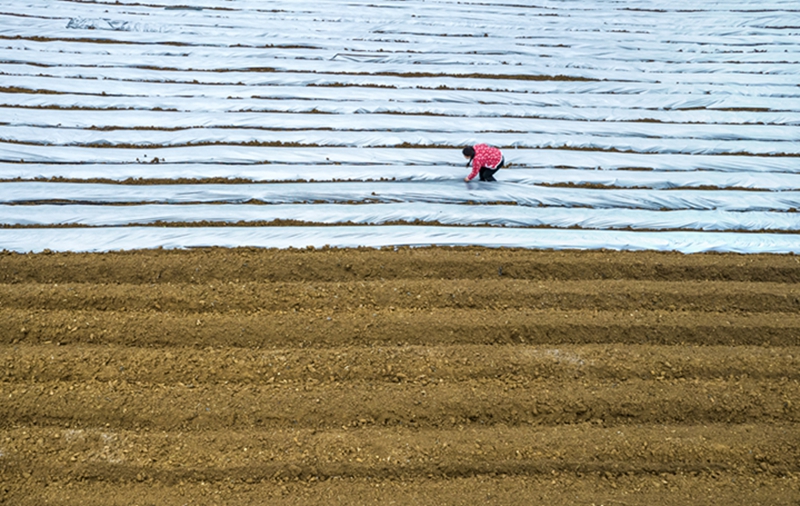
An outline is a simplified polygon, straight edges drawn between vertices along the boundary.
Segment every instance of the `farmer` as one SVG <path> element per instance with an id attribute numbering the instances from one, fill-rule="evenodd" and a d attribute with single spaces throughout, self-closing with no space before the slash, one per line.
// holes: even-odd
<path id="1" fill-rule="evenodd" d="M 504 158 L 501 151 L 497 148 L 489 146 L 485 144 L 477 144 L 477 145 L 465 147 L 462 151 L 464 158 L 469 160 L 466 166 L 472 166 L 472 171 L 464 180 L 468 182 L 478 175 L 481 181 L 496 181 L 494 175 L 504 164 Z"/>

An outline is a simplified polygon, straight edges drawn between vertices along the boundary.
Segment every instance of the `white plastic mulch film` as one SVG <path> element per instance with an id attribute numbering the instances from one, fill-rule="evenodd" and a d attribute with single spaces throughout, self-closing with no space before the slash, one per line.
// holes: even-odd
<path id="1" fill-rule="evenodd" d="M 131 0 L 0 0 L 0 249 L 19 252 L 249 246 L 270 248 L 434 245 L 577 249 L 662 250 L 687 252 L 800 253 L 800 7 L 795 0 L 692 2 L 681 0 L 604 1 L 412 0 L 225 1 Z M 501 147 L 508 165 L 496 174 L 497 182 L 463 181 L 469 171 L 460 149 L 479 142 Z"/>

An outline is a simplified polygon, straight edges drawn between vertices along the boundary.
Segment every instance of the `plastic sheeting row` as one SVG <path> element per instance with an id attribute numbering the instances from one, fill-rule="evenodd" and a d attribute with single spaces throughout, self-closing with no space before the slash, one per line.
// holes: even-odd
<path id="1" fill-rule="evenodd" d="M 164 131 L 154 130 L 124 130 L 108 131 L 28 127 L 0 127 L 0 138 L 7 142 L 32 145 L 97 146 L 136 146 L 141 148 L 201 145 L 251 145 L 256 143 L 312 146 L 317 147 L 353 147 L 438 146 L 449 147 L 482 142 L 497 146 L 527 148 L 564 148 L 590 150 L 618 150 L 642 153 L 679 154 L 705 154 L 718 155 L 741 154 L 800 157 L 800 142 L 773 140 L 755 141 L 718 139 L 630 137 L 560 133 L 548 134 L 529 132 L 501 133 L 475 131 L 481 128 L 478 120 L 473 131 L 453 133 L 432 131 L 347 131 L 325 130 L 268 130 L 200 128 Z M 747 127 L 752 131 L 757 131 L 759 127 Z M 369 118 L 362 123 L 369 124 Z"/>
<path id="2" fill-rule="evenodd" d="M 77 180 L 98 180 L 123 181 L 131 179 L 169 180 L 190 179 L 200 181 L 211 178 L 260 182 L 345 181 L 379 181 L 388 179 L 396 181 L 450 181 L 464 177 L 468 170 L 462 165 L 301 165 L 274 164 L 264 165 L 237 165 L 146 163 L 149 158 L 144 158 L 144 163 L 118 165 L 98 164 L 0 164 L 0 173 L 7 179 L 33 180 L 59 178 Z M 667 189 L 708 187 L 721 188 L 734 188 L 773 191 L 800 190 L 800 174 L 752 172 L 668 171 L 652 171 L 507 168 L 497 174 L 497 178 L 507 183 L 555 185 L 597 185 L 606 187 Z M 451 155 L 457 158 L 458 152 Z"/>
<path id="3" fill-rule="evenodd" d="M 232 100 L 201 97 L 168 97 L 57 95 L 33 93 L 0 94 L 0 105 L 7 109 L 21 109 L 27 112 L 42 110 L 73 110 L 90 111 L 87 115 L 106 128 L 125 128 L 126 121 L 135 122 L 140 115 L 144 120 L 159 108 L 180 113 L 218 115 L 216 122 L 223 121 L 236 126 L 239 122 L 238 115 L 278 113 L 325 115 L 346 115 L 354 126 L 370 115 L 391 115 L 398 116 L 423 115 L 440 117 L 445 122 L 452 118 L 458 118 L 480 131 L 484 118 L 497 118 L 610 122 L 643 122 L 667 124 L 765 125 L 764 132 L 769 132 L 771 126 L 788 125 L 795 127 L 800 125 L 797 111 L 739 111 L 724 98 L 719 98 L 706 108 L 683 101 L 686 109 L 673 109 L 668 104 L 664 109 L 642 108 L 575 106 L 572 100 L 543 97 L 538 105 L 505 105 L 485 104 L 464 106 L 463 104 L 436 102 L 398 102 L 390 100 L 376 100 L 357 102 L 347 102 L 338 100 L 272 99 L 242 99 Z M 117 114 L 121 125 L 111 125 L 103 116 Z M 749 134 L 764 137 L 759 128 L 750 130 Z M 764 97 L 773 107 L 777 102 Z M 735 100 L 751 102 L 744 97 Z M 152 122 L 150 127 L 156 127 L 160 123 Z M 679 101 L 670 96 L 670 103 Z M 605 99 L 596 102 L 606 104 Z M 652 101 L 648 105 L 659 105 Z"/>
<path id="4" fill-rule="evenodd" d="M 704 86 L 637 82 L 575 83 L 556 81 L 533 84 L 522 76 L 519 80 L 433 78 L 425 76 L 374 80 L 377 87 L 363 77 L 345 90 L 334 84 L 351 81 L 335 74 L 300 74 L 305 82 L 295 73 L 275 73 L 271 78 L 249 77 L 248 84 L 241 83 L 242 72 L 222 73 L 228 79 L 221 83 L 218 78 L 206 84 L 191 82 L 197 79 L 209 79 L 206 72 L 173 72 L 117 67 L 100 72 L 101 67 L 95 67 L 71 77 L 45 77 L 33 66 L 25 70 L 33 75 L 10 75 L 4 78 L 5 85 L 29 91 L 46 90 L 46 94 L 36 97 L 42 104 L 65 105 L 72 103 L 86 107 L 110 107 L 110 99 L 127 100 L 125 108 L 199 111 L 240 110 L 265 104 L 270 100 L 311 100 L 326 104 L 329 112 L 343 114 L 357 112 L 356 106 L 368 111 L 398 103 L 434 107 L 446 115 L 488 115 L 500 105 L 520 108 L 566 106 L 580 108 L 610 107 L 620 109 L 685 111 L 694 110 L 700 115 L 707 109 L 745 109 L 737 112 L 795 112 L 800 110 L 800 95 L 796 87 L 797 75 L 781 86 L 765 83 L 745 87 L 739 80 L 731 84 Z M 20 51 L 0 50 L 0 57 L 12 60 L 20 58 Z M 30 97 L 4 96 L 4 104 Z M 205 101 L 190 103 L 179 98 L 203 97 Z M 703 116 L 685 115 L 686 122 L 694 122 Z M 461 89 L 467 81 L 480 89 Z M 252 101 L 239 104 L 230 103 L 231 99 Z M 25 71 L 20 64 L 13 64 L 13 70 Z M 94 79 L 85 73 L 98 75 Z"/>
<path id="5" fill-rule="evenodd" d="M 507 93 L 494 98 L 500 103 L 513 103 L 519 106 L 526 105 L 510 100 L 517 94 L 546 95 L 538 100 L 555 97 L 550 106 L 556 106 L 555 98 L 565 103 L 571 98 L 576 101 L 575 106 L 598 107 L 597 103 L 581 103 L 581 95 L 605 95 L 603 102 L 610 107 L 618 95 L 654 110 L 672 104 L 673 110 L 692 95 L 695 100 L 712 93 L 718 99 L 727 95 L 781 98 L 791 98 L 800 95 L 792 79 L 770 74 L 756 83 L 747 83 L 755 78 L 746 74 L 736 81 L 721 86 L 699 82 L 690 84 L 649 80 L 634 81 L 536 80 L 524 79 L 497 79 L 476 75 L 467 78 L 442 75 L 397 76 L 389 73 L 363 74 L 260 72 L 235 71 L 215 72 L 153 68 L 56 66 L 52 67 L 38 67 L 21 63 L 4 62 L 8 84 L 24 89 L 45 89 L 65 94 L 103 93 L 112 85 L 121 92 L 129 91 L 136 96 L 150 94 L 162 97 L 175 97 L 197 94 L 197 90 L 210 99 L 262 97 L 286 98 L 276 94 L 281 91 L 270 87 L 298 87 L 294 91 L 301 98 L 344 100 L 339 90 L 320 91 L 311 88 L 346 85 L 358 94 L 353 98 L 362 101 L 383 97 L 385 93 L 380 88 L 399 90 L 422 90 L 413 95 L 403 95 L 415 101 L 443 102 L 434 97 L 448 95 L 455 91 L 468 92 L 473 91 Z M 646 104 L 639 102 L 637 95 L 647 94 L 651 101 Z M 136 83 L 141 89 L 132 88 L 125 83 Z M 535 97 L 516 97 L 530 102 Z M 734 111 L 747 117 L 749 111 Z M 206 104 L 197 104 L 200 111 Z"/>
<path id="6" fill-rule="evenodd" d="M 375 131 L 391 132 L 464 133 L 513 133 L 530 135 L 615 137 L 677 139 L 686 142 L 690 139 L 725 141 L 760 141 L 800 143 L 800 114 L 793 119 L 798 124 L 788 125 L 650 123 L 639 121 L 619 121 L 611 119 L 600 121 L 581 121 L 533 118 L 481 117 L 443 117 L 424 115 L 369 114 L 356 116 L 351 114 L 222 113 L 147 111 L 126 112 L 114 111 L 32 110 L 0 107 L 4 125 L 0 127 L 0 136 L 5 137 L 17 130 L 20 137 L 29 136 L 28 142 L 38 142 L 44 133 L 49 143 L 78 142 L 82 143 L 108 141 L 116 143 L 169 142 L 198 142 L 206 137 L 240 143 L 235 136 L 246 136 L 256 139 L 270 130 L 327 130 L 360 132 Z M 197 130 L 197 134 L 184 137 L 165 135 L 167 130 Z M 112 135 L 102 135 L 96 130 L 115 128 L 123 131 Z M 153 128 L 151 133 L 131 129 Z M 27 133 L 24 128 L 40 127 Z M 43 130 L 57 128 L 64 131 Z"/>
<path id="7" fill-rule="evenodd" d="M 455 163 L 464 164 L 460 150 L 413 148 L 293 147 L 221 146 L 203 146 L 160 148 L 155 147 L 141 148 L 95 148 L 64 146 L 38 146 L 0 142 L 0 163 L 5 162 L 3 178 L 14 178 L 29 171 L 25 164 L 110 164 L 109 172 L 113 173 L 117 164 L 131 164 L 151 161 L 155 158 L 173 164 L 202 164 L 219 165 L 206 175 L 213 178 L 216 170 L 226 173 L 225 164 L 264 164 L 263 171 L 270 171 L 269 165 L 284 164 L 316 165 L 323 164 L 360 165 L 386 164 L 398 167 L 404 165 L 443 165 Z M 504 151 L 506 161 L 520 167 L 600 169 L 630 169 L 660 171 L 707 171 L 761 173 L 800 173 L 799 157 L 773 157 L 738 155 L 649 154 L 558 149 L 537 149 L 519 148 Z M 389 167 L 385 177 L 393 177 L 393 167 Z M 49 170 L 53 173 L 59 172 L 59 167 L 55 166 Z M 153 177 L 159 177 L 160 167 L 152 167 L 158 169 Z M 466 136 L 462 145 L 469 145 Z M 140 169 L 126 169 L 120 166 L 120 171 Z"/>
<path id="8" fill-rule="evenodd" d="M 490 247 L 506 247 L 548 249 L 592 249 L 677 251 L 684 253 L 713 252 L 760 253 L 800 253 L 800 241 L 795 235 L 783 234 L 721 233 L 709 232 L 645 232 L 533 229 L 404 226 L 344 226 L 340 227 L 226 227 L 168 228 L 138 227 L 66 229 L 0 229 L 0 250 L 19 252 L 63 251 L 94 252 L 150 248 L 239 247 L 281 248 L 323 247 L 460 246 L 480 245 Z"/>
<path id="9" fill-rule="evenodd" d="M 246 205 L 174 205 L 152 204 L 125 206 L 77 205 L 0 206 L 0 225 L 15 226 L 114 226 L 145 225 L 159 223 L 245 223 L 260 224 L 280 220 L 298 222 L 339 225 L 348 223 L 377 225 L 404 222 L 467 226 L 538 227 L 597 229 L 743 231 L 773 231 L 800 232 L 800 213 L 707 211 L 656 211 L 623 209 L 539 208 L 516 206 L 470 206 L 447 204 L 391 203 L 387 204 L 334 204 L 254 206 Z"/>
<path id="10" fill-rule="evenodd" d="M 55 200 L 78 203 L 119 204 L 142 203 L 240 203 L 255 202 L 269 204 L 301 203 L 400 202 L 469 204 L 488 204 L 503 203 L 535 207 L 582 207 L 598 209 L 697 210 L 754 211 L 792 211 L 800 209 L 800 191 L 766 192 L 723 190 L 677 190 L 671 191 L 628 189 L 580 189 L 533 186 L 510 183 L 487 183 L 453 180 L 421 182 L 371 182 L 257 184 L 122 185 L 106 184 L 40 183 L 32 182 L 6 183 L 0 184 L 0 204 L 42 203 Z"/>
<path id="11" fill-rule="evenodd" d="M 332 58 L 336 53 L 329 49 L 310 59 L 300 57 L 288 58 L 280 53 L 270 59 L 269 54 L 238 56 L 223 53 L 216 57 L 196 58 L 159 56 L 160 65 L 167 69 L 214 71 L 236 70 L 241 71 L 257 71 L 265 67 L 282 72 L 365 73 L 382 73 L 414 75 L 424 71 L 446 75 L 468 77 L 479 69 L 481 74 L 500 78 L 519 75 L 564 76 L 583 79 L 600 80 L 657 82 L 661 80 L 647 75 L 655 74 L 675 82 L 700 82 L 721 84 L 741 82 L 738 74 L 750 75 L 749 84 L 759 82 L 754 79 L 765 64 L 736 61 L 717 63 L 690 63 L 646 62 L 646 54 L 623 60 L 573 50 L 553 58 L 541 58 L 538 54 L 523 58 L 507 54 L 502 58 L 513 60 L 507 65 L 481 63 L 480 58 L 452 54 L 431 56 L 415 55 L 402 63 L 392 62 L 398 58 L 384 58 L 382 62 L 356 61 L 344 61 Z M 71 57 L 71 65 L 94 67 L 108 65 L 134 68 L 152 65 L 152 55 L 119 54 L 111 55 L 83 53 Z M 43 66 L 64 65 L 63 56 L 56 51 L 34 53 L 2 49 L 0 55 L 3 59 L 13 63 L 27 63 Z M 777 63 L 767 62 L 781 77 L 759 78 L 762 84 L 787 84 L 789 76 L 798 74 L 797 63 L 784 61 Z M 514 44 L 514 38 L 495 40 L 487 45 L 502 55 L 507 52 L 507 47 Z M 564 60 L 575 62 L 583 60 L 581 65 L 568 65 L 556 63 Z M 602 55 L 608 54 L 604 47 Z M 497 56 L 489 61 L 496 62 Z"/>

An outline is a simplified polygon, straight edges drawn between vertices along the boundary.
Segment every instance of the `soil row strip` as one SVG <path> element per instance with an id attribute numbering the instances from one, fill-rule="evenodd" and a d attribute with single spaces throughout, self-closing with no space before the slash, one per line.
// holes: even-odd
<path id="1" fill-rule="evenodd" d="M 171 432 L 155 434 L 97 428 L 90 429 L 28 428 L 3 431 L 14 443 L 6 447 L 11 460 L 22 469 L 29 469 L 39 477 L 65 474 L 53 466 L 53 460 L 73 462 L 65 476 L 96 481 L 141 481 L 142 475 L 163 483 L 238 480 L 267 480 L 315 476 L 319 478 L 371 477 L 380 479 L 429 477 L 449 478 L 500 473 L 511 475 L 536 475 L 558 473 L 607 473 L 616 477 L 624 475 L 729 472 L 745 474 L 782 474 L 799 471 L 796 451 L 786 451 L 800 436 L 796 426 L 683 426 L 679 425 L 627 427 L 622 430 L 582 424 L 573 426 L 545 427 L 486 427 L 473 430 L 400 430 L 390 433 L 380 429 L 333 429 L 322 433 L 309 430 Z M 754 453 L 743 448 L 756 448 Z"/>
<path id="2" fill-rule="evenodd" d="M 258 385 L 286 382 L 301 386 L 310 381 L 400 383 L 423 386 L 437 381 L 503 381 L 526 384 L 544 380 L 574 381 L 577 377 L 587 380 L 619 382 L 636 379 L 657 381 L 679 379 L 710 381 L 744 379 L 787 381 L 800 379 L 800 347 L 770 348 L 759 347 L 699 346 L 688 348 L 649 345 L 515 346 L 504 347 L 477 345 L 378 347 L 309 349 L 289 348 L 272 350 L 171 348 L 167 350 L 102 344 L 66 346 L 17 344 L 0 346 L 0 381 L 19 385 L 52 382 L 126 382 L 199 387 L 227 383 Z"/>
<path id="3" fill-rule="evenodd" d="M 324 431 L 338 427 L 443 428 L 501 426 L 553 426 L 586 422 L 620 428 L 638 424 L 797 424 L 800 420 L 800 390 L 797 379 L 784 381 L 744 379 L 730 381 L 648 380 L 629 380 L 623 384 L 610 382 L 587 384 L 579 377 L 571 381 L 547 380 L 525 384 L 499 380 L 450 382 L 439 379 L 423 385 L 366 382 L 352 383 L 307 381 L 303 384 L 276 381 L 267 385 L 233 384 L 206 386 L 133 384 L 119 381 L 74 383 L 56 382 L 28 385 L 0 383 L 0 394 L 5 401 L 0 408 L 0 429 L 27 426 L 112 427 L 116 429 L 162 431 L 198 431 L 248 428 L 271 429 L 309 428 Z"/>
<path id="4" fill-rule="evenodd" d="M 161 311 L 204 314 L 237 311 L 266 312 L 295 311 L 321 311 L 331 314 L 363 308 L 386 310 L 390 308 L 416 310 L 469 309 L 523 310 L 676 311 L 754 313 L 800 313 L 800 289 L 789 283 L 748 283 L 736 281 L 661 281 L 615 280 L 565 281 L 517 279 L 499 274 L 495 279 L 467 280 L 410 280 L 311 282 L 265 282 L 193 284 L 179 283 L 138 284 L 36 283 L 0 284 L 0 304 L 3 308 L 36 310 Z"/>
<path id="5" fill-rule="evenodd" d="M 288 311 L 283 314 L 273 313 L 181 314 L 161 312 L 59 311 L 0 310 L 0 317 L 5 324 L 0 334 L 0 344 L 112 344 L 145 347 L 189 346 L 193 347 L 226 346 L 258 349 L 262 348 L 415 345 L 511 345 L 614 344 L 767 346 L 800 346 L 800 316 L 796 313 L 758 313 L 751 315 L 712 313 L 650 311 L 562 311 L 446 309 L 436 311 L 387 309 L 383 311 L 363 309 L 336 313 Z"/>
<path id="6" fill-rule="evenodd" d="M 100 253 L 56 253 L 22 254 L 0 251 L 0 283 L 126 283 L 137 284 L 160 283 L 244 283 L 255 280 L 274 282 L 334 282 L 403 279 L 520 279 L 584 280 L 619 279 L 663 281 L 723 281 L 800 283 L 800 258 L 793 255 L 752 255 L 711 253 L 687 255 L 673 252 L 541 251 L 526 249 L 498 249 L 478 247 L 416 248 L 401 247 L 380 249 L 366 248 L 348 249 L 344 248 L 306 249 L 211 248 L 185 250 L 147 250 Z"/>

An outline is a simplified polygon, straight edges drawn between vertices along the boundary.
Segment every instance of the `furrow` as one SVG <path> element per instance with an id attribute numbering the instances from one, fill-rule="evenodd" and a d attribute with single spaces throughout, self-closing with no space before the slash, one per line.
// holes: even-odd
<path id="1" fill-rule="evenodd" d="M 782 425 L 766 427 L 752 425 L 724 426 L 643 425 L 622 430 L 586 424 L 551 427 L 484 427 L 467 430 L 400 430 L 390 433 L 378 428 L 338 428 L 323 432 L 303 428 L 262 431 L 254 429 L 151 433 L 114 428 L 69 429 L 53 427 L 14 428 L 0 432 L 15 442 L 5 447 L 9 459 L 41 480 L 50 475 L 90 482 L 124 481 L 133 483 L 146 480 L 172 485 L 185 482 L 253 481 L 291 479 L 371 478 L 376 479 L 462 478 L 497 473 L 512 476 L 534 476 L 559 474 L 598 474 L 613 477 L 684 473 L 717 473 L 782 475 L 799 472 L 797 441 L 800 436 L 797 427 Z M 737 440 L 737 446 L 719 442 Z M 195 453 L 186 448 L 199 448 Z"/>
<path id="2" fill-rule="evenodd" d="M 308 250 L 211 249 L 93 253 L 54 253 L 32 256 L 0 251 L 0 283 L 124 283 L 139 284 L 162 283 L 246 283 L 255 281 L 286 282 L 304 281 L 315 282 L 375 281 L 398 279 L 493 279 L 584 280 L 620 279 L 663 281 L 726 281 L 800 283 L 800 261 L 795 255 L 721 255 L 717 254 L 685 255 L 668 252 L 617 252 L 610 256 L 599 251 L 547 251 L 476 248 L 405 248 L 380 250 L 364 249 L 357 252 L 342 249 Z"/>
<path id="3" fill-rule="evenodd" d="M 383 310 L 390 307 L 419 311 L 449 309 L 503 310 L 507 309 L 629 311 L 690 311 L 768 313 L 790 313 L 800 311 L 800 290 L 794 284 L 709 281 L 670 282 L 629 280 L 578 281 L 526 280 L 504 279 L 504 274 L 515 269 L 499 267 L 496 279 L 427 281 L 417 280 L 303 282 L 192 284 L 161 283 L 152 285 L 64 283 L 44 284 L 0 284 L 0 307 L 11 309 L 50 310 L 146 311 L 150 310 L 210 314 L 237 311 L 322 311 L 331 312 L 348 311 L 364 307 Z"/>
<path id="4" fill-rule="evenodd" d="M 227 384 L 261 386 L 283 381 L 299 384 L 306 382 L 351 382 L 400 383 L 417 386 L 440 381 L 503 381 L 528 384 L 543 380 L 621 382 L 629 380 L 711 380 L 744 379 L 786 381 L 800 379 L 800 347 L 696 346 L 688 348 L 652 345 L 611 345 L 508 346 L 466 345 L 428 346 L 374 346 L 308 349 L 296 347 L 277 349 L 210 348 L 200 349 L 175 346 L 168 348 L 143 348 L 109 344 L 62 346 L 54 344 L 32 345 L 18 344 L 0 347 L 0 381 L 20 386 L 51 382 L 77 383 L 122 381 L 137 384 L 213 386 Z"/>
<path id="5" fill-rule="evenodd" d="M 319 348 L 343 346 L 387 345 L 516 344 L 539 345 L 607 343 L 612 344 L 709 345 L 751 345 L 800 346 L 800 316 L 796 313 L 758 313 L 750 315 L 680 311 L 644 311 L 480 310 L 472 309 L 404 310 L 390 307 L 382 310 L 365 308 L 349 311 L 285 311 L 281 314 L 277 312 L 184 314 L 155 311 L 60 311 L 0 310 L 0 316 L 5 324 L 0 333 L 0 344 L 97 344 L 101 343 L 140 346 L 222 346 L 264 348 L 280 348 L 300 346 Z"/>
<path id="6" fill-rule="evenodd" d="M 0 395 L 5 400 L 0 408 L 0 427 L 7 429 L 23 426 L 67 426 L 75 428 L 106 426 L 131 430 L 166 431 L 239 429 L 249 427 L 272 429 L 308 428 L 323 431 L 341 427 L 432 428 L 538 425 L 548 426 L 588 422 L 622 428 L 640 424 L 795 424 L 800 421 L 800 385 L 797 379 L 781 381 L 749 379 L 721 380 L 629 380 L 624 382 L 602 381 L 587 383 L 579 377 L 570 381 L 554 380 L 512 381 L 497 379 L 452 382 L 434 378 L 426 384 L 323 381 L 286 381 L 277 379 L 265 385 L 240 384 L 205 385 L 200 383 L 166 385 L 109 381 L 40 383 L 31 385 L 0 382 Z M 358 375 L 358 367 L 352 367 L 348 373 Z"/>

